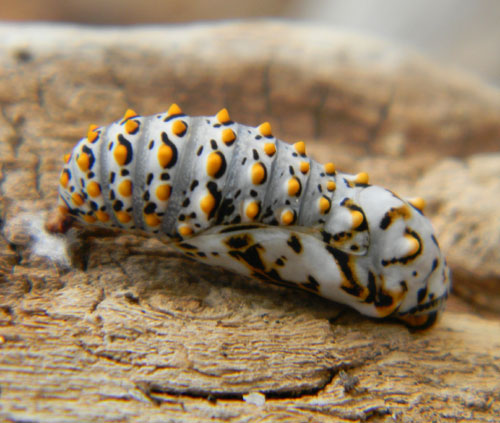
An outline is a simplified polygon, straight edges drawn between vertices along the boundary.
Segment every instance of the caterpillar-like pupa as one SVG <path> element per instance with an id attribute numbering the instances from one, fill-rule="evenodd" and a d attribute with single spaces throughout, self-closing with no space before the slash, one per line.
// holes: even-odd
<path id="1" fill-rule="evenodd" d="M 128 110 L 122 119 L 107 126 L 91 125 L 86 136 L 66 155 L 59 186 L 59 211 L 68 219 L 74 218 L 88 224 L 149 232 L 171 243 L 185 254 L 203 262 L 274 283 L 297 286 L 334 301 L 348 305 L 366 315 L 374 317 L 396 317 L 415 327 L 427 327 L 433 324 L 443 307 L 450 289 L 449 271 L 429 221 L 423 214 L 424 201 L 419 198 L 405 200 L 389 190 L 369 184 L 367 173 L 349 174 L 338 172 L 332 163 L 320 164 L 307 156 L 304 141 L 288 144 L 275 138 L 268 122 L 255 128 L 234 122 L 225 108 L 214 116 L 190 117 L 174 103 L 167 112 L 145 117 Z"/>

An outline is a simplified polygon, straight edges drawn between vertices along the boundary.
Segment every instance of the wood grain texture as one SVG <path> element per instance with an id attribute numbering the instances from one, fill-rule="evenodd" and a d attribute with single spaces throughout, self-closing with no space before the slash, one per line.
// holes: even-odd
<path id="1" fill-rule="evenodd" d="M 54 204 L 62 157 L 85 132 L 89 123 L 105 124 L 120 117 L 128 106 L 144 114 L 159 112 L 175 100 L 190 114 L 213 114 L 222 106 L 228 107 L 233 118 L 250 125 L 269 119 L 277 136 L 290 141 L 309 138 L 308 151 L 349 171 L 369 170 L 374 182 L 409 190 L 445 156 L 492 151 L 500 134 L 499 93 L 464 76 L 437 68 L 418 57 L 370 40 L 320 29 L 266 22 L 224 25 L 124 30 L 0 25 L 0 133 L 0 421 L 56 421 L 291 422 L 372 421 L 376 422 L 451 421 L 494 422 L 500 412 L 500 320 L 495 311 L 487 318 L 474 315 L 468 305 L 454 298 L 439 325 L 424 333 L 412 333 L 399 323 L 373 321 L 345 308 L 300 291 L 271 286 L 199 264 L 172 252 L 158 241 L 130 235 L 74 231 L 67 236 L 72 265 L 60 264 L 41 256 L 39 227 Z M 255 405 L 247 393 L 264 393 L 265 404 Z M 470 264 L 471 277 L 481 276 Z"/>

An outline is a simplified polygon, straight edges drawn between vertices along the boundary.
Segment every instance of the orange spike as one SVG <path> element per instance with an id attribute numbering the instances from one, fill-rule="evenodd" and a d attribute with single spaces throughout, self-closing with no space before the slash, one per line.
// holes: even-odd
<path id="1" fill-rule="evenodd" d="M 245 213 L 248 218 L 252 220 L 257 216 L 260 210 L 259 203 L 255 202 L 257 201 L 253 201 L 249 203 L 246 208 Z"/>
<path id="2" fill-rule="evenodd" d="M 216 119 L 217 119 L 219 123 L 223 124 L 227 123 L 231 121 L 228 111 L 226 108 L 222 108 L 216 115 Z"/>
<path id="3" fill-rule="evenodd" d="M 179 234 L 183 236 L 188 236 L 192 234 L 193 233 L 193 229 L 188 225 L 185 224 L 181 226 L 178 229 Z"/>
<path id="4" fill-rule="evenodd" d="M 335 170 L 335 165 L 333 163 L 329 162 L 324 165 L 325 172 L 329 175 L 330 175 L 334 174 L 336 169 Z"/>
<path id="5" fill-rule="evenodd" d="M 127 120 L 127 122 L 125 124 L 125 131 L 129 134 L 131 134 L 135 132 L 139 126 L 139 124 L 137 121 L 133 120 Z"/>
<path id="6" fill-rule="evenodd" d="M 368 184 L 369 182 L 369 175 L 365 172 L 359 172 L 355 177 L 355 182 L 361 184 Z"/>
<path id="7" fill-rule="evenodd" d="M 325 214 L 326 212 L 330 210 L 331 204 L 330 200 L 324 196 L 322 196 L 319 200 L 319 207 L 320 213 Z"/>
<path id="8" fill-rule="evenodd" d="M 122 120 L 125 121 L 131 118 L 138 116 L 138 115 L 135 111 L 131 109 L 127 109 L 124 115 Z"/>
<path id="9" fill-rule="evenodd" d="M 416 197 L 408 200 L 409 203 L 420 211 L 423 212 L 425 208 L 426 204 L 426 202 L 423 198 L 419 197 Z"/>
<path id="10" fill-rule="evenodd" d="M 293 223 L 294 217 L 294 213 L 290 210 L 284 210 L 281 215 L 281 220 L 283 225 L 289 225 Z"/>
<path id="11" fill-rule="evenodd" d="M 357 228 L 363 223 L 364 219 L 363 214 L 360 212 L 356 210 L 351 210 L 350 213 L 351 213 L 352 223 L 352 228 L 355 229 Z"/>
<path id="12" fill-rule="evenodd" d="M 167 116 L 171 116 L 181 114 L 183 113 L 180 107 L 175 103 L 173 103 L 169 108 L 167 114 Z"/>
<path id="13" fill-rule="evenodd" d="M 272 136 L 272 130 L 271 126 L 269 122 L 264 122 L 258 127 L 259 133 L 263 136 L 268 137 Z"/>
<path id="14" fill-rule="evenodd" d="M 172 123 L 172 132 L 177 136 L 183 136 L 185 133 L 187 129 L 186 124 L 181 120 L 177 120 Z"/>
<path id="15" fill-rule="evenodd" d="M 304 142 L 302 141 L 298 141 L 293 145 L 295 149 L 298 154 L 305 155 L 306 153 L 306 147 Z"/>

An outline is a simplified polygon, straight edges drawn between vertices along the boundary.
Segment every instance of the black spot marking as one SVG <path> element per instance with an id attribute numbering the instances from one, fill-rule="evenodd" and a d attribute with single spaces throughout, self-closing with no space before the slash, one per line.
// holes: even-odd
<path id="1" fill-rule="evenodd" d="M 147 176 L 147 185 L 150 185 L 154 177 L 153 173 L 149 173 Z"/>
<path id="2" fill-rule="evenodd" d="M 245 165 L 247 159 L 248 158 L 244 157 L 241 163 L 243 165 Z"/>
<path id="3" fill-rule="evenodd" d="M 200 252 L 197 252 L 198 257 L 205 258 L 206 256 L 207 255 L 203 252 L 199 251 Z"/>
<path id="4" fill-rule="evenodd" d="M 114 200 L 116 197 L 115 192 L 114 190 L 110 190 L 109 195 L 110 200 Z"/>
<path id="5" fill-rule="evenodd" d="M 212 219 L 215 216 L 221 202 L 221 198 L 222 196 L 221 191 L 218 190 L 217 185 L 215 182 L 211 181 L 206 184 L 206 186 L 210 193 L 214 198 L 215 200 L 215 204 L 208 217 L 208 219 Z"/>
<path id="6" fill-rule="evenodd" d="M 264 272 L 265 271 L 265 267 L 261 259 L 259 254 L 259 250 L 263 250 L 263 247 L 259 244 L 254 244 L 246 249 L 245 251 L 229 251 L 229 255 L 237 259 L 238 260 L 246 262 L 251 268 L 259 271 Z"/>
<path id="7" fill-rule="evenodd" d="M 258 195 L 257 191 L 253 190 L 250 190 L 250 195 L 253 197 L 257 197 Z"/>
<path id="8" fill-rule="evenodd" d="M 219 151 L 215 152 L 221 159 L 221 165 L 218 171 L 214 174 L 214 178 L 218 179 L 219 178 L 224 175 L 225 171 L 226 171 L 227 165 L 225 157 L 223 153 Z"/>
<path id="9" fill-rule="evenodd" d="M 123 164 L 124 165 L 128 165 L 133 159 L 133 151 L 132 144 L 122 135 L 124 134 L 119 134 L 118 136 L 118 140 L 119 144 L 125 146 L 127 152 L 125 160 Z"/>
<path id="10" fill-rule="evenodd" d="M 224 241 L 227 246 L 234 249 L 241 249 L 248 246 L 251 242 L 252 241 L 251 237 L 247 234 L 242 234 L 244 235 L 235 235 Z"/>
<path id="11" fill-rule="evenodd" d="M 220 209 L 217 215 L 216 224 L 220 224 L 224 222 L 226 217 L 227 217 L 231 216 L 234 212 L 235 208 L 233 202 L 233 200 L 229 198 L 225 198 L 222 202 L 220 208 Z"/>
<path id="12" fill-rule="evenodd" d="M 265 211 L 262 217 L 264 219 L 265 219 L 273 215 L 273 211 L 272 207 L 269 206 Z"/>
<path id="13" fill-rule="evenodd" d="M 164 122 L 168 122 L 179 117 L 185 116 L 185 114 L 183 113 L 177 113 L 179 114 L 174 114 L 165 117 Z M 183 123 L 185 123 L 184 121 Z"/>
<path id="14" fill-rule="evenodd" d="M 97 211 L 98 209 L 98 204 L 96 202 L 92 201 L 90 201 L 90 203 L 89 203 L 91 208 L 93 211 Z"/>
<path id="15" fill-rule="evenodd" d="M 115 172 L 111 172 L 110 175 L 109 181 L 111 183 L 109 184 L 113 184 L 115 180 L 116 175 Z"/>
<path id="16" fill-rule="evenodd" d="M 89 157 L 89 170 L 90 168 L 91 170 L 95 163 L 95 157 L 93 152 L 88 146 L 84 145 L 82 149 L 82 152 L 87 154 Z"/>
<path id="17" fill-rule="evenodd" d="M 237 199 L 241 193 L 241 190 L 239 189 L 235 192 L 234 197 L 234 199 Z"/>
<path id="18" fill-rule="evenodd" d="M 201 146 L 198 148 L 196 155 L 197 153 L 197 156 L 201 156 L 204 148 L 205 147 Z"/>
<path id="19" fill-rule="evenodd" d="M 144 211 L 144 213 L 147 214 L 153 214 L 155 212 L 156 208 L 157 207 L 155 203 L 149 203 L 145 206 Z"/>
<path id="20" fill-rule="evenodd" d="M 155 142 L 154 140 L 151 140 L 148 146 L 148 149 L 151 150 L 154 148 Z"/>
<path id="21" fill-rule="evenodd" d="M 368 295 L 364 301 L 364 302 L 369 304 L 372 303 L 377 307 L 382 307 L 380 308 L 388 307 L 392 305 L 394 301 L 392 297 L 381 289 L 381 287 L 377 288 L 375 275 L 370 270 L 368 273 L 368 282 L 367 287 L 368 291 Z M 406 282 L 402 281 L 405 286 Z"/>
<path id="22" fill-rule="evenodd" d="M 394 300 L 391 295 L 390 295 L 386 293 L 381 290 L 378 290 L 377 295 L 376 301 L 375 302 L 375 306 L 384 308 L 385 307 L 389 307 L 393 304 Z"/>
<path id="23" fill-rule="evenodd" d="M 87 178 L 90 179 L 94 178 L 95 174 L 94 172 L 90 172 L 87 174 Z"/>
<path id="24" fill-rule="evenodd" d="M 240 215 L 236 215 L 232 221 L 231 220 L 231 224 L 237 224 L 241 223 L 241 217 Z"/>
<path id="25" fill-rule="evenodd" d="M 419 304 L 424 300 L 427 295 L 427 287 L 426 287 L 419 289 L 417 293 L 417 301 Z"/>
<path id="26" fill-rule="evenodd" d="M 275 260 L 275 264 L 279 266 L 284 266 L 285 263 L 284 262 L 281 258 L 279 258 Z"/>
<path id="27" fill-rule="evenodd" d="M 402 280 L 401 282 L 400 280 L 400 285 L 403 291 L 404 292 L 408 292 L 408 285 L 406 281 Z"/>
<path id="28" fill-rule="evenodd" d="M 182 208 L 183 206 L 184 208 L 189 206 L 190 204 L 190 200 L 189 198 L 185 198 L 182 204 Z"/>
<path id="29" fill-rule="evenodd" d="M 290 175 L 295 175 L 295 172 L 293 166 L 290 165 L 289 167 L 289 171 Z"/>
<path id="30" fill-rule="evenodd" d="M 252 151 L 253 155 L 253 159 L 257 161 L 258 159 L 259 161 L 259 155 L 256 149 L 253 149 Z"/>
<path id="31" fill-rule="evenodd" d="M 296 235 L 292 234 L 290 238 L 287 241 L 288 246 L 290 246 L 294 252 L 295 251 L 298 255 L 302 250 L 302 246 L 299 239 Z"/>
<path id="32" fill-rule="evenodd" d="M 324 192 L 323 191 L 323 189 L 320 183 L 319 185 L 318 183 L 317 188 L 320 193 Z"/>
<path id="33" fill-rule="evenodd" d="M 384 216 L 380 222 L 380 228 L 383 230 L 387 229 L 390 225 L 392 220 L 390 212 L 386 212 Z"/>
<path id="34" fill-rule="evenodd" d="M 438 259 L 434 259 L 432 264 L 431 273 L 434 271 L 435 271 L 439 264 L 439 260 Z"/>
<path id="35" fill-rule="evenodd" d="M 145 201 L 149 201 L 150 199 L 150 194 L 148 190 L 143 194 L 143 200 Z"/>
<path id="36" fill-rule="evenodd" d="M 309 275 L 308 278 L 308 282 L 306 283 L 302 283 L 301 285 L 304 289 L 315 292 L 315 293 L 319 292 L 319 284 L 318 282 L 313 276 Z"/>
<path id="37" fill-rule="evenodd" d="M 348 285 L 342 282 L 341 289 L 342 289 L 349 294 L 360 298 L 364 291 L 364 287 L 357 282 L 350 266 L 350 256 L 346 253 L 342 251 L 332 247 L 330 245 L 326 245 L 326 250 L 333 256 L 340 268 Z"/>
<path id="38" fill-rule="evenodd" d="M 169 162 L 166 166 L 166 168 L 170 169 L 171 168 L 177 163 L 178 156 L 178 152 L 176 147 L 174 143 L 170 140 L 166 132 L 162 132 L 161 135 L 162 142 L 171 148 L 172 152 L 172 156 L 170 161 Z"/>
<path id="39" fill-rule="evenodd" d="M 121 173 L 121 176 L 128 176 L 130 174 L 129 170 L 125 169 L 122 169 L 120 173 Z"/>
<path id="40" fill-rule="evenodd" d="M 217 150 L 218 148 L 217 142 L 213 139 L 210 140 L 211 147 L 213 150 Z"/>
<path id="41" fill-rule="evenodd" d="M 192 191 L 199 185 L 199 181 L 195 179 L 191 184 L 190 189 L 190 191 Z"/>
<path id="42" fill-rule="evenodd" d="M 166 181 L 170 180 L 170 175 L 167 173 L 163 173 L 160 176 L 160 178 L 162 181 Z"/>
<path id="43" fill-rule="evenodd" d="M 108 151 L 111 151 L 113 149 L 114 143 L 112 142 L 110 142 L 108 146 Z"/>
<path id="44" fill-rule="evenodd" d="M 248 224 L 250 225 L 238 225 L 226 227 L 219 232 L 220 233 L 228 233 L 238 231 L 244 231 L 256 229 L 261 229 L 265 227 L 261 225 L 254 225 Z"/>
<path id="45" fill-rule="evenodd" d="M 118 211 L 122 210 L 123 208 L 123 202 L 120 200 L 116 200 L 113 204 L 113 210 Z"/>

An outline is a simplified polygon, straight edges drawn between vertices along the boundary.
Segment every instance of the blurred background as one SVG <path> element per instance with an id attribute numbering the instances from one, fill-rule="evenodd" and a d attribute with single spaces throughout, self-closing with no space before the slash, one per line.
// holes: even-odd
<path id="1" fill-rule="evenodd" d="M 385 0 L 255 0 L 251 1 L 233 0 L 140 0 L 0 0 L 0 21 L 54 21 L 96 25 L 117 25 L 182 23 L 234 19 L 277 18 L 320 23 L 387 39 L 402 45 L 406 45 L 418 50 L 442 63 L 464 69 L 495 85 L 500 86 L 500 0 L 421 0 L 417 1 Z"/>

